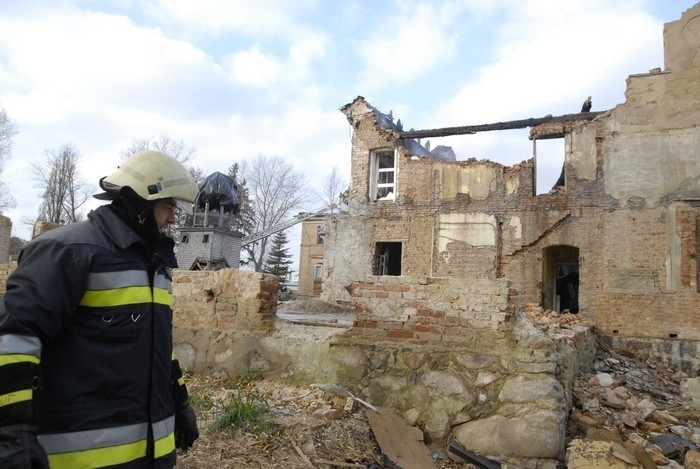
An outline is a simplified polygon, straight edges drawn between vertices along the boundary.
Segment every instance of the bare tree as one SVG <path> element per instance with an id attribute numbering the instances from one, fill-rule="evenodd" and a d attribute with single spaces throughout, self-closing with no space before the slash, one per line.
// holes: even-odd
<path id="1" fill-rule="evenodd" d="M 0 172 L 2 172 L 2 167 L 4 163 L 11 155 L 14 142 L 14 137 L 17 132 L 16 125 L 8 116 L 4 109 L 0 109 Z M 16 207 L 16 201 L 9 191 L 7 186 L 4 181 L 0 181 L 0 213 L 9 208 Z"/>
<path id="2" fill-rule="evenodd" d="M 162 133 L 158 136 L 151 136 L 143 138 L 134 138 L 129 146 L 121 154 L 122 159 L 126 159 L 138 151 L 153 150 L 167 154 L 173 157 L 183 164 L 189 171 L 198 184 L 202 182 L 205 178 L 202 170 L 190 163 L 196 151 L 195 147 L 186 145 L 183 140 L 175 140 L 166 134 Z"/>
<path id="3" fill-rule="evenodd" d="M 45 150 L 46 159 L 43 165 L 33 163 L 31 171 L 38 187 L 43 190 L 42 201 L 40 208 L 39 219 L 53 223 L 72 223 L 80 220 L 82 216 L 79 210 L 85 203 L 94 191 L 94 187 L 82 181 L 79 174 L 78 167 L 80 156 L 74 144 L 63 144 L 58 150 Z"/>
<path id="4" fill-rule="evenodd" d="M 331 213 L 335 212 L 341 204 L 341 195 L 346 188 L 347 184 L 341 175 L 336 165 L 334 165 L 331 171 L 324 181 L 323 190 L 319 197 L 324 207 L 328 209 Z"/>
<path id="5" fill-rule="evenodd" d="M 304 175 L 300 172 L 295 171 L 292 165 L 279 156 L 268 156 L 258 155 L 255 159 L 243 161 L 240 168 L 241 177 L 246 181 L 253 207 L 254 221 L 253 233 L 259 233 L 268 230 L 288 219 L 292 211 L 300 209 L 308 200 L 310 195 Z M 249 244 L 243 247 L 256 272 L 262 271 L 268 248 L 269 235 L 254 243 Z"/>

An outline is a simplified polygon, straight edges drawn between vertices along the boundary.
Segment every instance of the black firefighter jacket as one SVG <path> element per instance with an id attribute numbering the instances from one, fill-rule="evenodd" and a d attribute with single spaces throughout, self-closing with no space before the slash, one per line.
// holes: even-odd
<path id="1" fill-rule="evenodd" d="M 33 422 L 37 425 L 40 443 L 46 450 L 51 468 L 100 467 L 118 465 L 122 467 L 172 467 L 175 461 L 173 393 L 184 387 L 176 361 L 172 361 L 172 309 L 171 278 L 163 261 L 148 250 L 142 239 L 105 205 L 91 212 L 86 220 L 44 233 L 29 244 L 22 252 L 16 269 L 7 281 L 7 289 L 0 306 L 0 397 L 0 426 Z"/>

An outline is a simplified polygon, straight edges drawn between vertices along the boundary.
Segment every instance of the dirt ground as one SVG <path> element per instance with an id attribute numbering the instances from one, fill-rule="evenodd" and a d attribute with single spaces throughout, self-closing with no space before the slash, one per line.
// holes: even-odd
<path id="1" fill-rule="evenodd" d="M 178 468 L 205 469 L 274 468 L 335 468 L 344 467 L 373 468 L 396 467 L 382 457 L 362 407 L 358 406 L 352 410 L 346 409 L 346 398 L 318 389 L 294 387 L 267 380 L 255 380 L 244 385 L 228 380 L 220 380 L 189 375 L 188 380 L 191 395 L 200 396 L 206 395 L 214 397 L 210 408 L 203 408 L 195 402 L 201 435 L 192 449 L 178 454 Z M 263 431 L 247 429 L 224 430 L 216 432 L 209 431 L 217 416 L 220 400 L 225 398 L 226 391 L 233 388 L 243 390 L 246 395 L 262 397 L 267 402 L 268 410 L 263 417 L 272 424 L 271 428 Z M 444 453 L 439 448 L 432 456 L 437 459 L 436 468 L 462 468 L 467 466 L 449 461 Z"/>

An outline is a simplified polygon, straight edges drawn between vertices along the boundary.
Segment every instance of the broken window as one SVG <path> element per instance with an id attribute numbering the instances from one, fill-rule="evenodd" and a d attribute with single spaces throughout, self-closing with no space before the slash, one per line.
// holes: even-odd
<path id="1" fill-rule="evenodd" d="M 534 176 L 535 181 L 534 185 L 535 195 L 546 194 L 556 188 L 565 186 L 565 138 L 542 138 L 533 140 Z"/>
<path id="2" fill-rule="evenodd" d="M 325 232 L 323 226 L 319 225 L 320 226 L 317 226 L 316 240 L 316 244 L 324 244 Z"/>
<path id="3" fill-rule="evenodd" d="M 402 242 L 376 242 L 375 259 L 375 266 L 374 275 L 382 275 L 401 276 Z"/>
<path id="4" fill-rule="evenodd" d="M 316 264 L 314 270 L 314 279 L 321 279 L 323 271 L 323 264 Z"/>
<path id="5" fill-rule="evenodd" d="M 388 200 L 395 200 L 396 161 L 394 149 L 374 150 L 371 155 L 371 171 L 370 198 L 373 201 Z"/>

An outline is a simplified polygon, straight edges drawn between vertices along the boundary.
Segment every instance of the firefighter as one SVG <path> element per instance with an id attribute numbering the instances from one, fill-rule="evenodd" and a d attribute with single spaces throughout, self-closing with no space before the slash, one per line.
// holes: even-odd
<path id="1" fill-rule="evenodd" d="M 191 408 L 179 364 L 173 354 L 171 268 L 176 267 L 173 239 L 165 235 L 170 225 L 176 222 L 177 205 L 193 203 L 198 192 L 195 181 L 185 167 L 175 159 L 160 152 L 144 151 L 133 154 L 112 174 L 100 180 L 101 192 L 95 198 L 112 201 L 90 212 L 88 219 L 48 231 L 31 241 L 20 253 L 16 270 L 9 276 L 0 305 L 0 468 L 23 468 L 174 467 L 177 447 L 186 451 L 199 436 L 195 413 Z"/>

